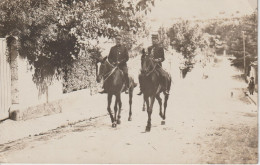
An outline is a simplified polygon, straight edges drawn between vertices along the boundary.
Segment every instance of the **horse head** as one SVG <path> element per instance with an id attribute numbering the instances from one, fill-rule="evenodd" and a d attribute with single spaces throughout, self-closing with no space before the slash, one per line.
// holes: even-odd
<path id="1" fill-rule="evenodd" d="M 97 65 L 98 70 L 97 75 L 97 79 L 95 80 L 99 83 L 102 79 L 106 73 L 107 69 L 106 61 L 107 63 L 106 59 L 107 61 L 107 56 L 103 58 L 101 58 L 99 59 Z"/>
<path id="2" fill-rule="evenodd" d="M 142 65 L 141 72 L 145 74 L 149 73 L 151 71 L 156 67 L 156 63 L 155 63 L 154 59 L 147 55 L 144 55 L 143 59 L 142 60 Z"/>

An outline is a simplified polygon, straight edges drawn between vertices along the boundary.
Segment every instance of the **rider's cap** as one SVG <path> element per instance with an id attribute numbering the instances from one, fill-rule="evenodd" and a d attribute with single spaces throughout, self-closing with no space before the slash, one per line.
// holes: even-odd
<path id="1" fill-rule="evenodd" d="M 152 38 L 158 39 L 158 34 L 152 34 Z"/>
<path id="2" fill-rule="evenodd" d="M 115 38 L 121 38 L 123 37 L 119 34 L 117 34 L 116 33 Z"/>

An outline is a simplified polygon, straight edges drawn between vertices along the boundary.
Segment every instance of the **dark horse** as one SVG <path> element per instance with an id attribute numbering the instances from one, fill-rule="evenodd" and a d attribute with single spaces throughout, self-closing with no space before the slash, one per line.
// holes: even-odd
<path id="1" fill-rule="evenodd" d="M 148 56 L 144 57 L 142 66 L 141 73 L 144 77 L 142 82 L 143 84 L 144 82 L 142 92 L 143 90 L 143 95 L 145 103 L 146 103 L 148 116 L 148 120 L 146 128 L 146 131 L 149 132 L 151 128 L 151 116 L 155 99 L 157 99 L 158 103 L 159 103 L 160 109 L 159 115 L 163 120 L 161 123 L 162 125 L 165 124 L 166 113 L 167 103 L 169 95 L 168 95 L 164 93 L 165 89 L 166 88 L 160 85 L 160 80 L 161 82 L 160 76 L 156 70 L 156 67 L 161 67 L 156 65 L 158 64 L 154 61 L 154 59 Z M 162 112 L 162 100 L 159 94 L 163 92 L 164 94 L 164 112 Z M 171 84 L 171 78 L 169 74 L 168 75 L 168 83 Z M 149 103 L 149 99 L 150 97 L 150 101 Z"/>
<path id="2" fill-rule="evenodd" d="M 97 81 L 100 82 L 103 78 L 104 84 L 104 89 L 107 91 L 108 95 L 107 100 L 108 98 L 108 104 L 107 109 L 111 119 L 112 124 L 112 128 L 118 126 L 116 125 L 121 123 L 121 109 L 122 105 L 121 98 L 121 92 L 123 92 L 125 85 L 123 71 L 109 62 L 106 57 L 102 59 L 100 58 L 96 58 L 98 63 L 99 61 L 101 64 L 98 70 L 96 71 L 98 72 L 97 77 Z M 128 121 L 132 121 L 132 103 L 133 91 L 136 86 L 133 79 L 129 76 L 129 107 L 130 105 Z M 116 97 L 114 107 L 114 117 L 112 114 L 110 106 L 111 106 L 112 98 L 113 94 Z"/>

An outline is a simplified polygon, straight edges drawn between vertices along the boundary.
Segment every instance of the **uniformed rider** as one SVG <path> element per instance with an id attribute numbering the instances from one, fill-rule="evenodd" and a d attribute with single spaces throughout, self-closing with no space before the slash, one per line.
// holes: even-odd
<path id="1" fill-rule="evenodd" d="M 128 93 L 129 86 L 129 82 L 128 71 L 127 62 L 129 59 L 128 51 L 126 47 L 122 45 L 122 39 L 121 35 L 118 34 L 115 38 L 116 45 L 111 48 L 108 57 L 108 61 L 115 66 L 117 66 L 122 70 L 124 74 L 124 78 L 126 87 L 125 89 L 125 93 Z M 98 93 L 106 93 L 106 91 L 104 90 L 100 92 Z"/>
<path id="2" fill-rule="evenodd" d="M 168 74 L 165 70 L 162 69 L 162 63 L 165 59 L 164 54 L 164 50 L 162 46 L 160 46 L 158 38 L 158 34 L 153 34 L 152 37 L 152 46 L 148 47 L 148 56 L 152 57 L 157 64 L 156 70 L 158 71 L 160 76 L 161 82 L 160 82 L 162 86 L 164 86 L 166 90 L 165 89 L 165 94 L 168 94 L 169 96 L 169 84 L 170 86 L 168 79 L 169 75 Z M 137 94 L 140 95 L 142 94 L 142 89 L 144 84 L 142 82 L 144 75 L 140 74 L 139 76 L 140 88 L 140 92 Z M 143 53 L 142 59 L 141 65 L 143 63 L 143 59 L 145 55 Z"/>

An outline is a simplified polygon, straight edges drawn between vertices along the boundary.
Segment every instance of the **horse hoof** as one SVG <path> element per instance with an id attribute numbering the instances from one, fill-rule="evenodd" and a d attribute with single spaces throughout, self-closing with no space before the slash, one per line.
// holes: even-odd
<path id="1" fill-rule="evenodd" d="M 161 121 L 161 125 L 165 125 L 165 121 Z"/>
<path id="2" fill-rule="evenodd" d="M 128 121 L 132 121 L 132 117 L 131 119 L 129 116 Z"/>
<path id="3" fill-rule="evenodd" d="M 113 123 L 112 126 L 114 128 L 118 125 L 115 123 Z"/>
<path id="4" fill-rule="evenodd" d="M 121 121 L 119 120 L 117 120 L 117 124 L 121 124 Z"/>
<path id="5" fill-rule="evenodd" d="M 144 131 L 149 132 L 150 132 L 151 128 L 150 126 L 146 126 L 146 130 Z"/>

